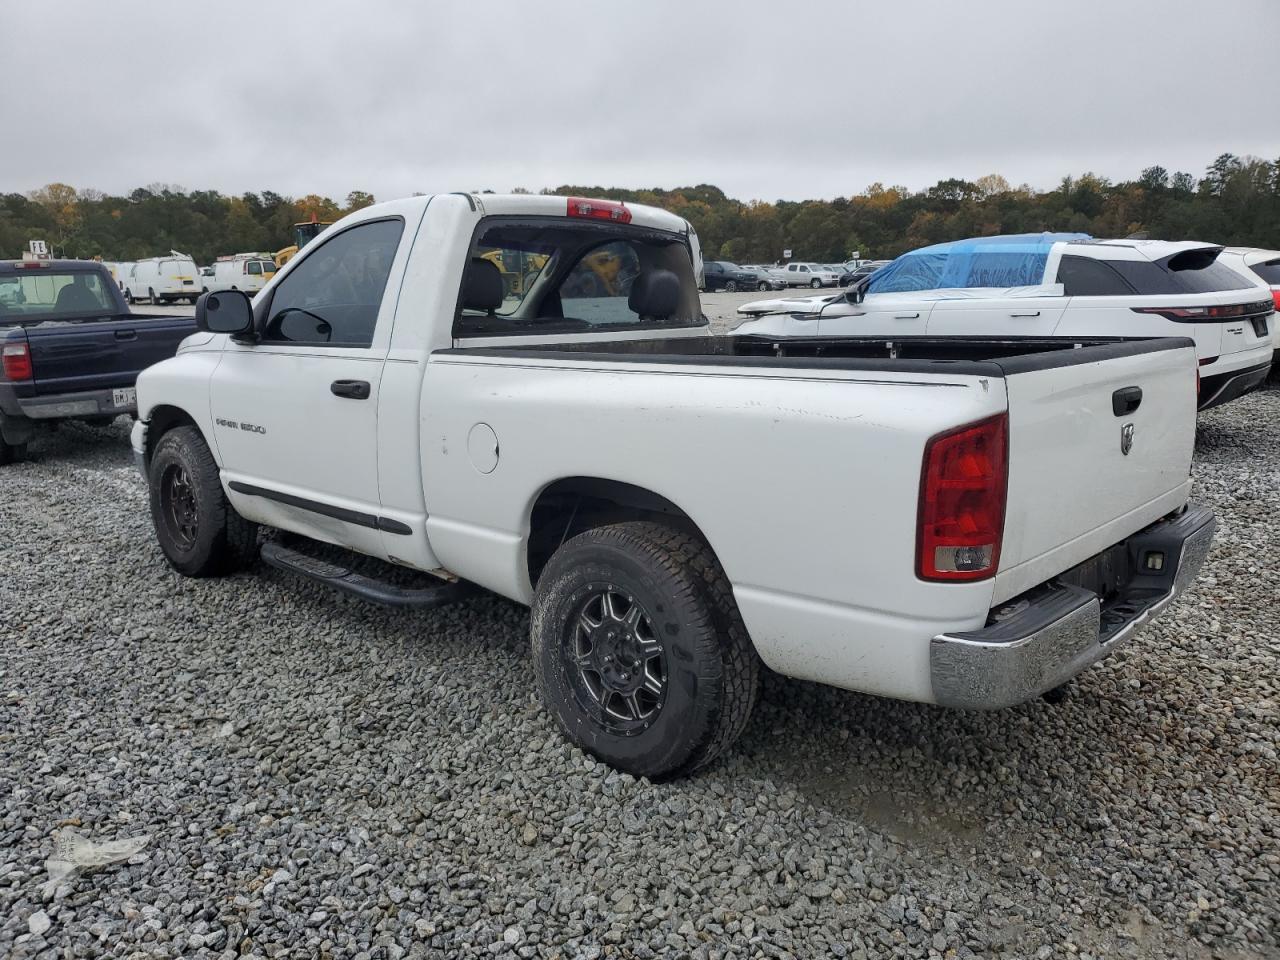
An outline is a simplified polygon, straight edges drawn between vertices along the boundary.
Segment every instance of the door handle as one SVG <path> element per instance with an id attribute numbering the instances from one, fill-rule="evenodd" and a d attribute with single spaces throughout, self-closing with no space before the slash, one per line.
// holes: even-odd
<path id="1" fill-rule="evenodd" d="M 895 319 L 918 319 L 920 315 L 917 311 L 916 313 L 895 315 Z"/>
<path id="2" fill-rule="evenodd" d="M 116 340 L 125 341 L 132 341 L 137 339 L 137 334 L 136 330 L 124 329 L 126 330 L 117 330 L 113 333 Z"/>
<path id="3" fill-rule="evenodd" d="M 1032 317 L 1036 317 L 1040 316 L 1041 311 L 1033 311 L 1035 312 L 1017 313 L 1010 313 L 1009 316 L 1015 318 Z"/>
<path id="4" fill-rule="evenodd" d="M 346 398 L 363 400 L 369 398 L 371 391 L 369 382 L 361 380 L 344 380 L 332 381 L 330 389 L 335 396 Z"/>

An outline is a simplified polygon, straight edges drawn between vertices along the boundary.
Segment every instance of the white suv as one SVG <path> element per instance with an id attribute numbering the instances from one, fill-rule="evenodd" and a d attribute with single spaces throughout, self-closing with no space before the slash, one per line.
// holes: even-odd
<path id="1" fill-rule="evenodd" d="M 804 286 L 815 288 L 826 286 L 834 286 L 838 283 L 839 275 L 833 270 L 820 264 L 804 262 L 794 262 L 786 265 L 781 272 L 782 278 L 789 287 Z"/>
<path id="2" fill-rule="evenodd" d="M 1280 251 L 1255 248 L 1227 247 L 1219 256 L 1219 262 L 1225 263 L 1244 276 L 1269 290 L 1278 311 L 1280 311 Z M 1273 364 L 1280 364 L 1280 316 L 1272 320 Z M 1273 377 L 1280 370 L 1273 366 Z"/>
<path id="3" fill-rule="evenodd" d="M 936 245 L 907 253 L 873 275 L 862 293 L 757 301 L 738 308 L 751 319 L 735 328 L 738 335 L 787 336 L 1011 336 L 1098 337 L 1186 336 L 1195 340 L 1200 364 L 1200 405 L 1202 409 L 1239 397 L 1265 381 L 1272 362 L 1275 304 L 1258 285 L 1217 260 L 1223 247 L 1206 243 L 1133 240 L 1096 240 L 1080 235 L 1036 234 L 985 238 Z"/>

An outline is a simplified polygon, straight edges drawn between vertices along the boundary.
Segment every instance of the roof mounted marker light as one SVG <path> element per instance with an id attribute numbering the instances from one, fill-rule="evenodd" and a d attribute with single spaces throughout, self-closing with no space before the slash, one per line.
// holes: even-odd
<path id="1" fill-rule="evenodd" d="M 569 197 L 567 201 L 567 215 L 572 217 L 603 220 L 625 224 L 631 223 L 632 217 L 631 211 L 622 202 L 605 200 Z"/>

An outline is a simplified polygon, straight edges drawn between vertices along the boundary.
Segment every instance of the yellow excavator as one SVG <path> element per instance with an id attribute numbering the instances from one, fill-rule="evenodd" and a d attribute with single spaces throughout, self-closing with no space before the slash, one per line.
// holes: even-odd
<path id="1" fill-rule="evenodd" d="M 491 249 L 486 252 L 479 254 L 480 258 L 492 262 L 499 270 L 502 276 L 505 296 L 522 298 L 548 261 L 549 257 L 542 254 L 532 254 L 514 250 Z"/>
<path id="2" fill-rule="evenodd" d="M 298 251 L 332 223 L 328 221 L 319 221 L 314 215 L 310 221 L 294 224 L 294 243 L 275 252 L 273 256 L 277 269 L 281 268 L 298 253 Z"/>

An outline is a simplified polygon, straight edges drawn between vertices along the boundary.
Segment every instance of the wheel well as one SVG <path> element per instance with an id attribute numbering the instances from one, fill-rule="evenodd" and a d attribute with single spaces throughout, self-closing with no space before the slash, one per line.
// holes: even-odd
<path id="1" fill-rule="evenodd" d="M 669 499 L 641 487 L 617 481 L 587 477 L 564 478 L 549 485 L 540 493 L 531 510 L 527 558 L 530 583 L 535 587 L 546 564 L 561 544 L 575 535 L 600 526 L 633 520 L 654 520 L 691 532 L 710 546 L 709 541 L 688 515 Z"/>
<path id="2" fill-rule="evenodd" d="M 168 432 L 176 427 L 189 426 L 195 427 L 199 432 L 199 426 L 187 412 L 177 407 L 165 405 L 161 405 L 154 408 L 148 421 L 146 440 L 146 463 L 149 464 L 153 452 L 160 439 Z"/>

